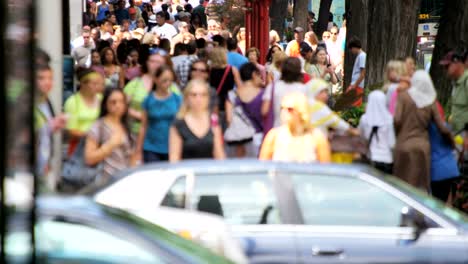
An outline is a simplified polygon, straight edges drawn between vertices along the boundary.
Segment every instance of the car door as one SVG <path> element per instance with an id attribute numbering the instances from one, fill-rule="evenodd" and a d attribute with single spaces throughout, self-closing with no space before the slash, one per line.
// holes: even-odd
<path id="1" fill-rule="evenodd" d="M 296 233 L 303 263 L 466 263 L 466 248 L 462 237 L 458 236 L 456 230 L 447 223 L 439 223 L 426 214 L 426 220 L 430 228 L 416 240 L 412 228 L 400 226 L 402 208 L 411 208 L 414 204 L 391 193 L 381 184 L 375 184 L 376 181 L 369 181 L 364 177 L 358 177 L 334 175 L 318 175 L 290 172 L 279 177 L 289 177 L 294 187 L 296 198 L 302 213 L 302 225 L 297 225 Z"/>
<path id="2" fill-rule="evenodd" d="M 223 216 L 226 222 L 232 226 L 232 232 L 234 236 L 239 238 L 250 263 L 297 263 L 297 254 L 295 242 L 293 238 L 294 225 L 282 225 L 284 219 L 281 214 L 281 209 L 278 200 L 278 194 L 274 185 L 274 173 L 266 171 L 243 171 L 241 172 L 219 173 L 196 173 L 193 188 L 188 202 L 191 209 L 213 213 Z"/>

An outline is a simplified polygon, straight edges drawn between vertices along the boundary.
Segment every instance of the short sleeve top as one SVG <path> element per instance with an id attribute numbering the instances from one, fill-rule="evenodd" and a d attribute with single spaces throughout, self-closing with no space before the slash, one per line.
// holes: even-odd
<path id="1" fill-rule="evenodd" d="M 87 132 L 91 127 L 94 122 L 98 119 L 100 112 L 100 107 L 98 102 L 95 107 L 90 107 L 85 103 L 83 99 L 79 93 L 75 93 L 66 100 L 64 107 L 64 112 L 70 116 L 67 123 L 67 129 L 73 130 L 77 130 L 81 132 Z M 97 100 L 101 101 L 102 96 L 97 94 Z"/>
<path id="2" fill-rule="evenodd" d="M 145 89 L 143 81 L 140 77 L 137 78 L 129 82 L 124 88 L 124 92 L 129 100 L 129 107 L 135 110 L 140 111 L 142 110 L 142 104 L 144 100 L 148 95 L 148 91 Z M 140 122 L 136 120 L 131 120 L 131 129 L 132 133 L 138 133 L 138 132 L 140 128 Z"/>
<path id="3" fill-rule="evenodd" d="M 154 93 L 150 93 L 145 99 L 142 104 L 142 109 L 146 110 L 148 121 L 147 129 L 144 141 L 143 150 L 150 151 L 161 154 L 167 154 L 168 152 L 169 129 L 176 116 L 181 104 L 182 100 L 180 96 L 172 93 L 166 99 L 159 99 L 155 97 Z"/>
<path id="4" fill-rule="evenodd" d="M 117 172 L 124 169 L 129 167 L 130 165 L 131 156 L 133 151 L 132 145 L 128 137 L 126 137 L 123 144 L 118 147 L 113 149 L 111 154 L 102 161 L 103 165 L 103 177 L 107 180 L 111 178 Z M 95 140 L 100 146 L 106 142 L 111 138 L 113 133 L 112 128 L 105 123 L 103 119 L 98 119 L 92 126 L 89 131 L 88 136 Z"/>

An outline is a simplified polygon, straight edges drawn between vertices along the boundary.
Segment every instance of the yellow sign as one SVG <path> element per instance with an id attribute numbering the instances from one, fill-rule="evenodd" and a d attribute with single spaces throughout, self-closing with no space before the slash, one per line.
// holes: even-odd
<path id="1" fill-rule="evenodd" d="M 429 14 L 419 14 L 419 19 L 429 19 Z"/>

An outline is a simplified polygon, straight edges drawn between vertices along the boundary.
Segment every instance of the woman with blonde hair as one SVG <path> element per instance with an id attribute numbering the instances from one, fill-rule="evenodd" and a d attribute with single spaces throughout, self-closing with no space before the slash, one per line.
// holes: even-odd
<path id="1" fill-rule="evenodd" d="M 280 44 L 279 44 L 281 40 L 279 35 L 276 30 L 271 30 L 269 33 L 269 46 L 270 48 L 274 46 L 279 46 L 282 51 L 283 49 Z"/>
<path id="2" fill-rule="evenodd" d="M 247 56 L 246 51 L 246 31 L 245 27 L 241 27 L 237 35 L 238 46 L 240 49 L 242 53 L 242 54 Z"/>
<path id="3" fill-rule="evenodd" d="M 309 44 L 314 51 L 317 49 L 318 43 L 318 38 L 314 32 L 312 31 L 308 31 L 310 32 L 305 33 L 304 41 L 308 44 Z"/>
<path id="4" fill-rule="evenodd" d="M 301 93 L 294 92 L 285 96 L 281 102 L 281 117 L 282 125 L 269 131 L 263 142 L 259 158 L 262 160 L 272 160 L 290 162 L 290 161 L 301 162 L 313 162 L 328 163 L 331 159 L 331 152 L 328 140 L 323 133 L 318 130 L 313 128 L 310 124 L 310 115 L 309 115 L 307 98 Z"/>
<path id="5" fill-rule="evenodd" d="M 410 80 L 408 74 L 407 68 L 404 62 L 399 60 L 391 60 L 387 63 L 386 67 L 384 79 L 384 84 L 382 88 L 383 92 L 386 93 L 386 102 L 389 110 L 392 115 L 395 111 L 398 94 L 398 92 L 408 89 L 410 84 Z"/>
<path id="6" fill-rule="evenodd" d="M 218 100 L 218 109 L 221 123 L 223 128 L 225 128 L 225 103 L 228 96 L 228 92 L 232 90 L 235 86 L 240 87 L 242 83 L 240 79 L 240 76 L 238 71 L 235 67 L 231 67 L 227 62 L 227 58 L 226 49 L 219 47 L 217 47 L 212 49 L 209 55 L 210 63 L 210 68 L 211 66 L 209 81 L 210 79 L 210 86 L 214 88 L 216 92 Z"/>
<path id="7" fill-rule="evenodd" d="M 170 128 L 169 137 L 169 160 L 173 162 L 183 159 L 212 158 L 219 159 L 223 159 L 225 155 L 222 140 L 222 132 L 220 127 L 212 121 L 209 106 L 209 87 L 208 83 L 202 80 L 196 79 L 188 83 L 184 91 L 184 99 L 176 119 Z"/>
<path id="8" fill-rule="evenodd" d="M 272 56 L 272 62 L 267 69 L 267 70 L 269 77 L 269 84 L 273 81 L 277 81 L 280 79 L 281 75 L 281 69 L 283 62 L 289 57 L 282 51 L 276 51 Z"/>

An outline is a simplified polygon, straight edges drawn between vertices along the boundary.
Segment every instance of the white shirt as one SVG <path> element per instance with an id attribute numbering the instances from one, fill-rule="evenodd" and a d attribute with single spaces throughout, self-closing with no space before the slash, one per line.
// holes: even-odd
<path id="1" fill-rule="evenodd" d="M 361 51 L 358 56 L 357 56 L 353 67 L 351 84 L 354 85 L 356 85 L 355 84 L 362 88 L 364 88 L 365 77 L 359 84 L 356 84 L 356 81 L 358 80 L 361 73 L 361 69 L 365 69 L 366 65 L 366 53 L 362 51 Z"/>
<path id="2" fill-rule="evenodd" d="M 75 49 L 79 47 L 84 46 L 84 38 L 81 36 L 73 40 L 71 46 L 72 44 L 72 49 Z M 88 46 L 85 48 L 88 48 L 91 52 L 91 50 L 96 48 L 95 45 L 94 40 L 91 38 L 90 37 L 90 42 Z"/>
<path id="3" fill-rule="evenodd" d="M 393 154 L 392 150 L 395 144 L 395 134 L 393 124 L 389 123 L 388 125 L 382 126 L 378 128 L 377 133 L 373 137 L 369 147 L 370 155 L 370 159 L 373 161 L 385 163 L 393 163 Z M 361 120 L 358 127 L 362 135 L 368 140 L 372 131 L 372 128 L 365 120 Z"/>
<path id="4" fill-rule="evenodd" d="M 152 28 L 151 32 L 159 35 L 160 39 L 165 38 L 171 40 L 176 34 L 177 36 L 177 31 L 174 26 L 170 25 L 172 24 L 164 23 L 162 27 L 158 25 Z"/>
<path id="5" fill-rule="evenodd" d="M 274 112 L 274 127 L 281 125 L 280 115 L 281 109 L 281 102 L 284 96 L 294 92 L 298 92 L 302 93 L 306 96 L 306 89 L 305 85 L 299 82 L 289 83 L 280 80 L 272 83 L 266 87 L 263 97 L 263 101 L 271 101 L 272 85 L 274 84 L 273 106 Z"/>
<path id="6" fill-rule="evenodd" d="M 341 64 L 342 64 L 343 56 L 344 52 L 342 48 L 342 42 L 337 39 L 338 40 L 334 42 L 331 40 L 327 41 L 326 43 L 327 51 L 330 57 L 331 64 L 335 67 L 336 67 Z"/>

